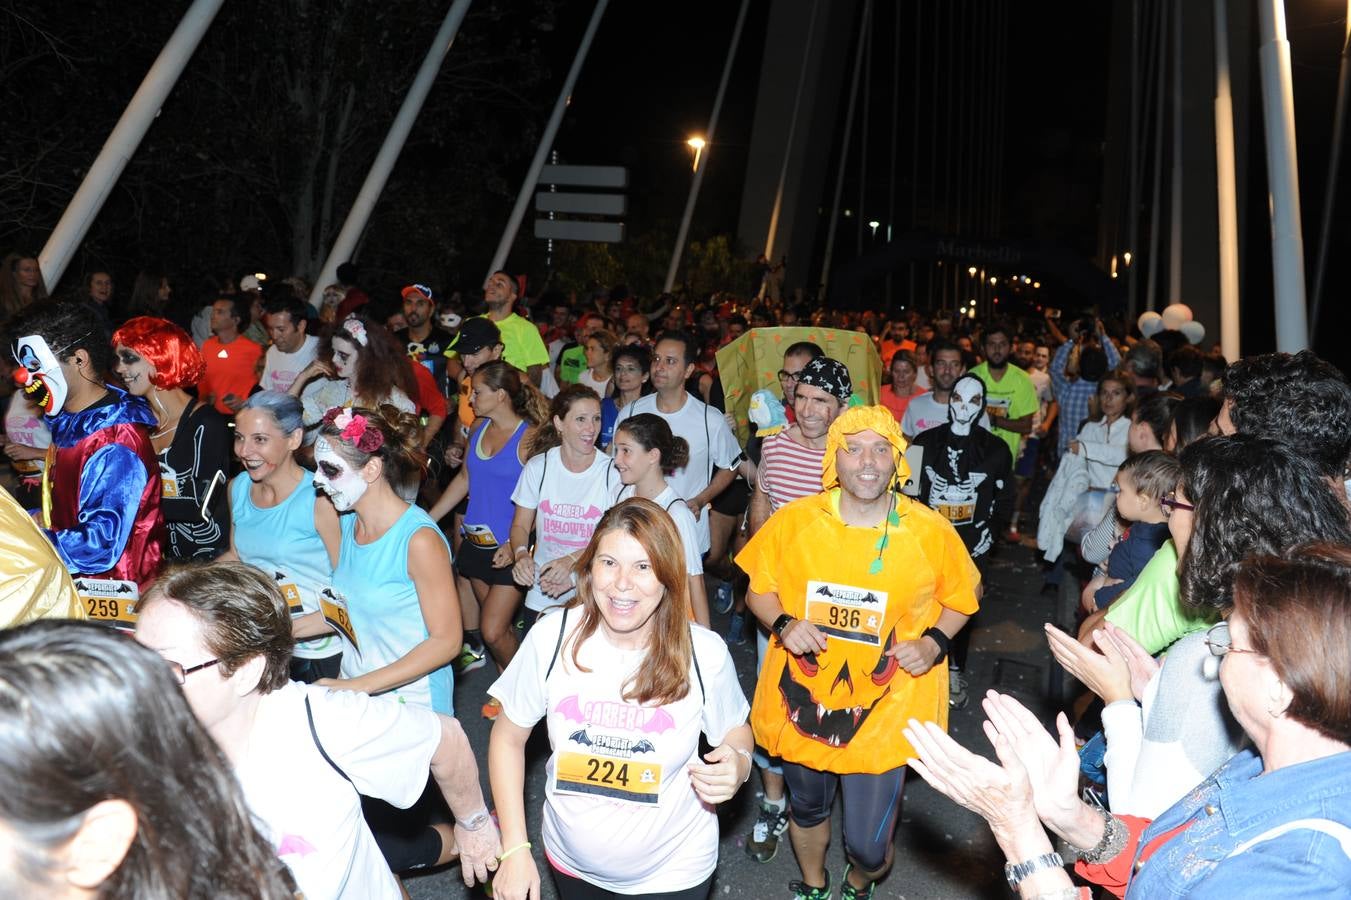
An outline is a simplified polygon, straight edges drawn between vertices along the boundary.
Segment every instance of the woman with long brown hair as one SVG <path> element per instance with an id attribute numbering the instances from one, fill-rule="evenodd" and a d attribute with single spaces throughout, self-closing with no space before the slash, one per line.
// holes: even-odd
<path id="1" fill-rule="evenodd" d="M 330 409 L 357 406 L 377 408 L 387 403 L 408 414 L 414 412 L 417 386 L 404 350 L 385 327 L 361 315 L 351 314 L 321 342 L 317 359 L 300 372 L 288 392 L 302 400 L 306 428 L 313 429 Z"/>
<path id="2" fill-rule="evenodd" d="M 566 900 L 621 894 L 691 900 L 708 896 L 717 862 L 718 832 L 716 805 L 732 797 L 750 773 L 752 737 L 746 721 L 748 708 L 725 645 L 719 636 L 688 621 L 689 597 L 681 539 L 669 515 L 649 500 L 634 498 L 615 506 L 602 518 L 576 566 L 577 593 L 565 608 L 536 623 L 514 660 L 490 691 L 503 704 L 489 743 L 490 776 L 505 847 L 493 888 L 499 900 L 539 897 L 539 876 L 527 835 L 524 800 L 525 745 L 536 722 L 546 719 L 552 753 L 548 762 L 542 840 L 560 897 Z M 701 731 L 715 748 L 700 761 L 698 754 Z"/>

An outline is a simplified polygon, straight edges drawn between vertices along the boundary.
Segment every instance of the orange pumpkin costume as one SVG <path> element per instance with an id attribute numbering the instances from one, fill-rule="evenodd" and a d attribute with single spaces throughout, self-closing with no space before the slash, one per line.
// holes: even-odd
<path id="1" fill-rule="evenodd" d="M 814 624 L 828 638 L 825 652 L 793 658 L 776 639 L 770 643 L 755 693 L 750 720 L 758 743 L 771 754 L 816 770 L 842 774 L 878 774 L 904 765 L 913 751 L 900 732 L 909 718 L 933 721 L 946 728 L 948 708 L 948 672 L 942 664 L 915 678 L 884 652 L 898 642 L 917 639 L 938 621 L 944 607 L 971 616 L 978 608 L 975 592 L 980 577 L 955 529 L 933 510 L 897 492 L 889 519 L 875 527 L 847 526 L 840 517 L 834 461 L 845 435 L 871 430 L 893 442 L 899 475 L 905 478 L 904 442 L 890 413 L 883 406 L 850 409 L 832 424 L 825 460 L 823 482 L 832 490 L 795 501 L 777 510 L 735 559 L 749 575 L 753 592 L 777 595 L 786 613 Z"/>

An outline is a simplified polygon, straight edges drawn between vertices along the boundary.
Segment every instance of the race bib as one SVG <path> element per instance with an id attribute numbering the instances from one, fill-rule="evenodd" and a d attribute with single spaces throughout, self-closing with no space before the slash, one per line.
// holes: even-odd
<path id="1" fill-rule="evenodd" d="M 600 796 L 617 800 L 650 805 L 658 804 L 662 772 L 661 765 L 640 760 L 616 758 L 601 754 L 574 752 L 563 752 L 558 755 L 555 773 L 555 789 L 564 792 Z"/>
<path id="2" fill-rule="evenodd" d="M 809 581 L 806 594 L 806 619 L 824 633 L 837 638 L 880 647 L 882 626 L 886 611 L 888 594 L 883 591 L 864 589 L 827 582 Z"/>
<path id="3" fill-rule="evenodd" d="M 969 524 L 973 521 L 975 507 L 975 503 L 944 504 L 940 503 L 933 508 L 948 521 L 955 526 Z"/>
<path id="4" fill-rule="evenodd" d="M 167 499 L 175 499 L 179 497 L 179 493 L 177 477 L 168 475 L 161 475 L 162 487 L 162 498 Z"/>
<path id="5" fill-rule="evenodd" d="M 124 630 L 133 628 L 136 621 L 135 607 L 139 597 L 139 589 L 135 582 L 122 580 L 79 577 L 74 580 L 75 588 L 83 603 L 89 619 L 105 623 Z"/>
<path id="6" fill-rule="evenodd" d="M 274 570 L 274 582 L 286 603 L 290 614 L 294 617 L 303 614 L 303 606 L 299 590 L 293 579 L 286 573 Z"/>
<path id="7" fill-rule="evenodd" d="M 464 538 L 476 547 L 486 550 L 495 550 L 500 546 L 490 526 L 484 525 L 473 525 L 465 524 L 462 530 Z"/>
<path id="8" fill-rule="evenodd" d="M 987 415 L 993 418 L 996 416 L 1006 416 L 1011 404 L 1011 399 L 1007 397 L 987 397 L 985 410 Z"/>
<path id="9" fill-rule="evenodd" d="M 359 646 L 353 625 L 348 612 L 346 599 L 339 593 L 331 588 L 325 588 L 320 592 L 319 599 L 320 607 L 325 620 L 359 651 Z"/>

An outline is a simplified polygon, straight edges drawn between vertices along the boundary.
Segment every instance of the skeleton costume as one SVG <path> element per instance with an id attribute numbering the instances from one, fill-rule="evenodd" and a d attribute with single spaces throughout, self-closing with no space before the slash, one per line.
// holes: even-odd
<path id="1" fill-rule="evenodd" d="M 911 443 L 925 450 L 921 470 L 919 499 L 953 524 L 973 558 L 980 558 L 992 547 L 995 535 L 1002 532 L 1011 511 L 1011 459 L 1008 444 L 976 423 L 985 406 L 985 384 L 975 375 L 965 375 L 956 382 L 950 397 L 947 424 L 921 432 Z"/>

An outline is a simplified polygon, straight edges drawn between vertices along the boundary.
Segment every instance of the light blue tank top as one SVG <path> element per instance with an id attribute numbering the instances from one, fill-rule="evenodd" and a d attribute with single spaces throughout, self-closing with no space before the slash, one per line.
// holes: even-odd
<path id="1" fill-rule="evenodd" d="M 245 472 L 236 476 L 230 487 L 234 547 L 241 561 L 259 568 L 278 586 L 295 616 L 320 611 L 318 594 L 332 583 L 333 571 L 326 548 L 315 527 L 314 510 L 316 495 L 312 472 L 305 470 L 302 478 L 290 495 L 271 508 L 259 508 L 250 497 L 251 480 Z M 297 658 L 315 659 L 333 656 L 342 649 L 337 636 L 328 635 L 296 644 L 295 654 Z"/>
<path id="2" fill-rule="evenodd" d="M 360 545 L 355 541 L 356 514 L 341 515 L 342 539 L 339 562 L 333 578 L 335 588 L 345 600 L 357 646 L 345 646 L 341 666 L 341 677 L 352 678 L 379 669 L 402 658 L 429 636 L 422 614 L 418 595 L 407 566 L 409 545 L 415 532 L 427 527 L 445 544 L 445 539 L 433 519 L 422 509 L 411 505 L 386 533 L 370 544 Z M 453 716 L 453 673 L 450 663 L 426 676 L 384 695 Z M 444 576 L 448 583 L 453 577 L 448 567 Z"/>

